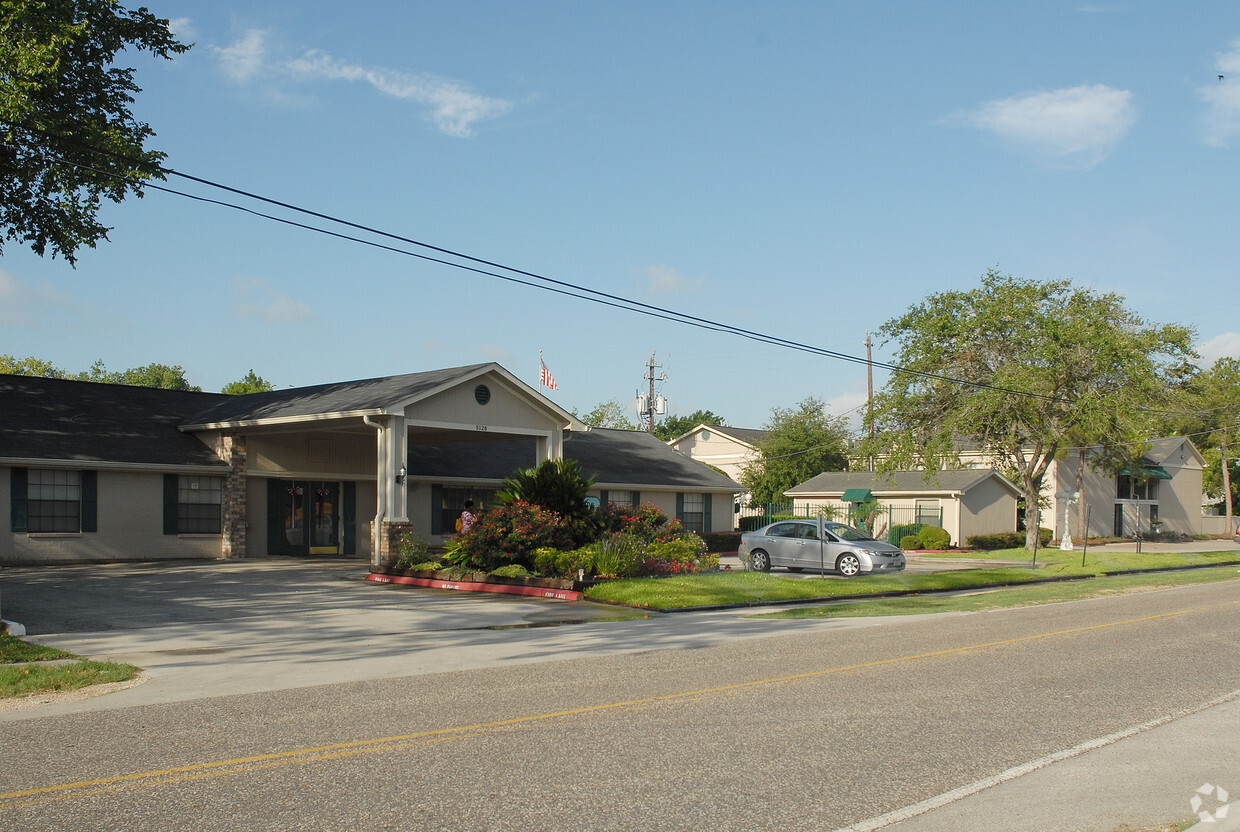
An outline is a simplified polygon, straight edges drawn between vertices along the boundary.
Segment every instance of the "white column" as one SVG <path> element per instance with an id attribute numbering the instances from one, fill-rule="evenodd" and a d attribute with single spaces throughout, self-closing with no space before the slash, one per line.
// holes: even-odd
<path id="1" fill-rule="evenodd" d="M 548 434 L 537 438 L 536 447 L 536 465 L 548 460 L 560 460 L 563 456 L 563 431 L 557 428 Z"/>
<path id="2" fill-rule="evenodd" d="M 407 467 L 408 443 L 408 426 L 403 416 L 392 418 L 389 424 L 389 477 L 392 499 L 389 507 L 389 518 L 395 522 L 408 522 L 408 491 L 407 477 L 402 483 L 396 484 L 396 478 L 402 467 Z"/>

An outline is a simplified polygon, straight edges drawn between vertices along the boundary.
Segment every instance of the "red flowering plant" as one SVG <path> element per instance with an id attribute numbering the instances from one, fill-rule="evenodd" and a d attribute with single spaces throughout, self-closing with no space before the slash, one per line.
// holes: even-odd
<path id="1" fill-rule="evenodd" d="M 665 512 L 650 503 L 643 503 L 635 508 L 613 504 L 600 508 L 600 519 L 604 532 L 629 534 L 648 543 L 675 539 L 686 534 L 679 520 L 670 520 Z"/>
<path id="2" fill-rule="evenodd" d="M 561 515 L 542 507 L 519 500 L 495 507 L 479 517 L 469 531 L 457 540 L 459 546 L 453 547 L 452 558 L 455 565 L 489 572 L 501 567 L 516 564 L 532 569 L 535 550 L 544 547 L 567 549 L 573 546 L 573 530 Z"/>

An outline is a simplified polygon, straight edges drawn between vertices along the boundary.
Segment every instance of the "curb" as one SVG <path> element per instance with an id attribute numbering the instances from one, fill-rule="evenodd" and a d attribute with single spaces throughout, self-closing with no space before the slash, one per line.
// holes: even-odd
<path id="1" fill-rule="evenodd" d="M 19 623 L 6 620 L 0 620 L 0 633 L 6 633 L 15 637 L 21 637 L 26 635 L 26 628 Z"/>
<path id="2" fill-rule="evenodd" d="M 461 581 L 452 581 L 437 579 L 396 576 L 379 573 L 369 573 L 365 580 L 370 582 L 462 591 L 485 592 L 501 594 L 511 594 L 535 597 L 551 598 L 559 600 L 580 601 L 582 592 L 574 590 L 564 590 L 530 586 Z"/>

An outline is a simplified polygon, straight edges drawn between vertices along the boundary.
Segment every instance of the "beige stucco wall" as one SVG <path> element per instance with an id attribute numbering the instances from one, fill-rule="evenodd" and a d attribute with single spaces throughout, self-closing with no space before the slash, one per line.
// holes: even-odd
<path id="1" fill-rule="evenodd" d="M 685 438 L 671 447 L 697 461 L 714 466 L 724 472 L 730 478 L 739 483 L 745 464 L 758 455 L 751 448 L 732 439 L 712 431 L 710 440 L 703 440 L 699 432 Z"/>
<path id="2" fill-rule="evenodd" d="M 5 521 L 0 529 L 0 563 L 62 563 L 112 561 L 138 561 L 168 559 L 221 558 L 221 535 L 163 535 L 163 473 L 101 470 L 97 475 L 97 532 L 72 534 L 31 534 L 10 532 L 10 468 L 0 466 L 0 503 Z"/>
<path id="3" fill-rule="evenodd" d="M 256 433 L 247 435 L 248 470 L 252 474 L 268 473 L 284 477 L 322 475 L 323 479 L 349 479 L 361 476 L 374 476 L 376 468 L 376 443 L 374 433 L 356 433 L 316 431 L 303 433 Z"/>
<path id="4" fill-rule="evenodd" d="M 1002 483 L 991 477 L 978 484 L 963 494 L 960 503 L 959 538 L 952 541 L 961 546 L 966 545 L 970 536 L 1011 532 L 1016 529 L 1017 497 Z"/>
<path id="5" fill-rule="evenodd" d="M 517 394 L 495 376 L 485 376 L 472 383 L 467 383 L 411 405 L 406 410 L 406 417 L 419 422 L 440 423 L 463 426 L 467 429 L 481 431 L 485 429 L 495 430 L 501 427 L 541 432 L 559 429 L 563 426 L 549 419 L 546 411 L 535 408 L 526 397 Z M 492 394 L 486 405 L 480 405 L 475 398 L 474 391 L 478 384 L 485 384 Z"/>

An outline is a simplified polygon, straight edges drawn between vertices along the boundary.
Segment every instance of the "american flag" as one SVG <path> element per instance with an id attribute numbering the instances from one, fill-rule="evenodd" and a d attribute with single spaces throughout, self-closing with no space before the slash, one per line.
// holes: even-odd
<path id="1" fill-rule="evenodd" d="M 550 372 L 547 368 L 540 355 L 540 384 L 545 387 L 552 390 L 557 390 L 558 386 L 555 381 Z"/>

